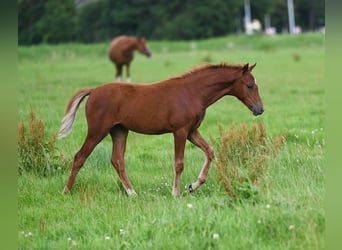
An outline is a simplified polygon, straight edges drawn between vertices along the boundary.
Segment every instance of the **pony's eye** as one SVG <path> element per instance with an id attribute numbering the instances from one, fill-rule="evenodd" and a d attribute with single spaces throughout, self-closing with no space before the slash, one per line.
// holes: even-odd
<path id="1" fill-rule="evenodd" d="M 247 84 L 247 88 L 250 90 L 253 89 L 253 85 L 251 84 Z"/>

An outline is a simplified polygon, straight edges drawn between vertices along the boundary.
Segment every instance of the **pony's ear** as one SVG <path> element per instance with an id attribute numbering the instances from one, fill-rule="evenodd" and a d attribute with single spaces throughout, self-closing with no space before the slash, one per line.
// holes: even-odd
<path id="1" fill-rule="evenodd" d="M 253 64 L 253 65 L 249 67 L 248 71 L 250 71 L 251 72 L 254 68 L 256 65 L 256 63 Z"/>
<path id="2" fill-rule="evenodd" d="M 249 69 L 249 64 L 247 63 L 242 67 L 242 71 L 244 75 Z"/>

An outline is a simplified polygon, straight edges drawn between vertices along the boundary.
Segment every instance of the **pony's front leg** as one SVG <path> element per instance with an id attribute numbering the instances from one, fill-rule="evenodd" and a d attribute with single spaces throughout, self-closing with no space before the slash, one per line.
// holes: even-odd
<path id="1" fill-rule="evenodd" d="M 188 139 L 195 145 L 201 149 L 205 153 L 206 157 L 205 163 L 204 164 L 198 177 L 197 181 L 189 185 L 189 192 L 193 192 L 195 190 L 206 181 L 211 162 L 214 157 L 214 151 L 212 147 L 206 142 L 197 130 L 196 130 L 189 135 Z"/>
<path id="2" fill-rule="evenodd" d="M 126 66 L 126 82 L 129 83 L 131 82 L 130 73 L 130 64 L 129 62 Z"/>
<path id="3" fill-rule="evenodd" d="M 180 181 L 182 172 L 184 168 L 184 154 L 186 139 L 186 133 L 183 131 L 179 131 L 174 133 L 175 156 L 175 160 L 174 165 L 175 173 L 173 187 L 173 191 L 172 193 L 174 197 L 176 197 L 180 196 Z"/>
<path id="4" fill-rule="evenodd" d="M 115 67 L 116 65 L 116 70 L 115 81 L 117 82 L 121 82 L 122 72 L 122 67 L 124 67 L 120 64 L 116 64 Z"/>

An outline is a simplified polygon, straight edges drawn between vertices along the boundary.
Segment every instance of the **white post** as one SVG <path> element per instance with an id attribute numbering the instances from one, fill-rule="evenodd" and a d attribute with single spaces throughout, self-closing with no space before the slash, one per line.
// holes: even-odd
<path id="1" fill-rule="evenodd" d="M 295 32 L 295 22 L 294 11 L 293 0 L 287 0 L 288 10 L 289 26 L 289 33 L 292 34 Z"/>
<path id="2" fill-rule="evenodd" d="M 253 34 L 253 30 L 251 26 L 251 13 L 250 4 L 250 0 L 244 0 L 244 4 L 245 18 L 244 17 L 245 23 L 245 30 L 247 35 L 251 35 Z"/>

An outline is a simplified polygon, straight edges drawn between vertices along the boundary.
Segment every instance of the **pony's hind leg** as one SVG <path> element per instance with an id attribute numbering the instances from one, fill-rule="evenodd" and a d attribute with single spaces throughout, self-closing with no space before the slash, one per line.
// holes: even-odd
<path id="1" fill-rule="evenodd" d="M 174 165 L 175 172 L 172 196 L 176 197 L 180 196 L 180 181 L 181 177 L 184 167 L 184 154 L 186 139 L 186 132 L 184 131 L 178 131 L 174 133 L 175 158 Z"/>
<path id="2" fill-rule="evenodd" d="M 120 64 L 115 64 L 116 68 L 116 72 L 115 81 L 120 82 L 121 82 L 122 72 L 122 65 Z"/>
<path id="3" fill-rule="evenodd" d="M 189 191 L 192 192 L 205 182 L 207 177 L 211 162 L 214 157 L 214 151 L 212 147 L 204 140 L 200 133 L 196 130 L 189 135 L 188 140 L 201 149 L 205 153 L 206 157 L 205 163 L 204 164 L 198 177 L 197 181 L 189 185 Z"/>
<path id="4" fill-rule="evenodd" d="M 91 153 L 95 147 L 104 137 L 105 136 L 100 136 L 92 137 L 88 134 L 85 141 L 80 150 L 76 153 L 74 158 L 73 165 L 68 181 L 64 189 L 64 194 L 68 193 L 71 190 L 74 183 L 76 177 L 79 171 L 82 167 L 83 166 L 85 161 Z"/>
<path id="5" fill-rule="evenodd" d="M 129 196 L 133 195 L 137 195 L 133 188 L 130 182 L 125 170 L 124 157 L 126 146 L 126 142 L 128 134 L 128 130 L 125 128 L 119 125 L 117 125 L 111 129 L 110 134 L 112 138 L 113 146 L 112 157 L 111 162 L 115 169 L 126 191 Z"/>

